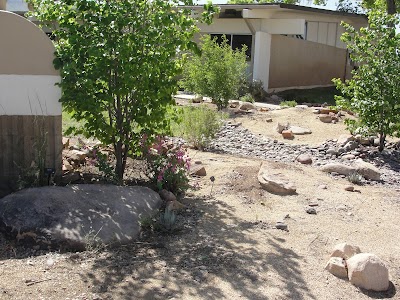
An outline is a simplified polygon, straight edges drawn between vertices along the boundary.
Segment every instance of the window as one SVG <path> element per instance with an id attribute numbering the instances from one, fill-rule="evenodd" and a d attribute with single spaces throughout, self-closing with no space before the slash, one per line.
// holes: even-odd
<path id="1" fill-rule="evenodd" d="M 230 45 L 232 49 L 236 50 L 237 49 L 242 49 L 242 46 L 245 45 L 247 46 L 246 55 L 249 62 L 251 59 L 252 39 L 252 35 L 245 35 L 229 34 L 225 34 L 228 44 Z M 223 40 L 222 37 L 224 34 L 211 34 L 211 39 L 217 38 L 217 43 L 222 43 Z"/>

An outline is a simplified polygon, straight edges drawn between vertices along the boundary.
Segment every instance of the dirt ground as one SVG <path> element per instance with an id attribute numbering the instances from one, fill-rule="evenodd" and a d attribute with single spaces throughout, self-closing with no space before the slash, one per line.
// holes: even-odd
<path id="1" fill-rule="evenodd" d="M 343 187 L 350 183 L 345 179 L 332 177 L 310 166 L 269 162 L 271 168 L 280 169 L 297 187 L 297 195 L 279 196 L 263 191 L 258 184 L 257 175 L 262 160 L 207 153 L 191 150 L 192 159 L 202 161 L 207 171 L 207 177 L 192 178 L 192 183 L 198 183 L 199 189 L 189 192 L 182 201 L 187 207 L 178 215 L 177 229 L 169 233 L 145 231 L 141 240 L 132 245 L 111 249 L 95 249 L 80 253 L 48 253 L 42 256 L 5 259 L 5 252 L 13 251 L 13 245 L 9 244 L 7 249 L 0 249 L 0 299 L 281 299 L 400 299 L 400 261 L 399 224 L 400 204 L 399 191 L 396 187 L 370 186 L 356 186 L 356 192 L 346 192 Z M 391 287 L 388 292 L 378 293 L 364 291 L 352 286 L 348 281 L 337 278 L 324 270 L 334 244 L 346 242 L 359 246 L 363 252 L 372 252 L 379 256 L 389 268 Z M 292 124 L 309 128 L 314 132 L 310 135 L 296 137 L 291 143 L 317 145 L 329 138 L 336 138 L 345 131 L 344 124 L 322 124 L 310 111 L 287 109 L 283 110 L 236 117 L 244 126 L 253 132 L 280 139 L 271 129 L 277 121 L 288 121 Z M 318 204 L 316 215 L 306 214 L 305 207 L 311 202 Z M 284 220 L 288 225 L 288 232 L 273 228 L 275 221 Z M 267 117 L 273 118 L 273 123 L 264 122 Z M 210 180 L 210 175 L 215 177 L 214 185 Z"/>

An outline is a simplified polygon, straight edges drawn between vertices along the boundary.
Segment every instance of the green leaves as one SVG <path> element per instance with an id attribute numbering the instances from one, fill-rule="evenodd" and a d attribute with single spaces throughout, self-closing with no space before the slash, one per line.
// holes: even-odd
<path id="1" fill-rule="evenodd" d="M 224 35 L 222 44 L 219 44 L 208 35 L 204 35 L 201 40 L 201 48 L 202 52 L 201 56 L 194 56 L 187 62 L 181 83 L 185 89 L 205 96 L 209 96 L 218 107 L 220 109 L 227 106 L 228 100 L 233 98 L 238 97 L 238 91 L 246 76 L 246 70 L 247 66 L 246 59 L 246 49 L 245 45 L 241 50 L 232 50 Z"/>
<path id="2" fill-rule="evenodd" d="M 383 150 L 386 135 L 398 135 L 400 131 L 400 87 L 399 83 L 400 65 L 400 34 L 396 34 L 394 24 L 398 24 L 399 20 L 382 12 L 370 12 L 369 17 L 370 28 L 362 28 L 358 33 L 351 25 L 345 24 L 347 33 L 342 36 L 342 40 L 346 43 L 350 53 L 350 57 L 357 66 L 352 72 L 353 78 L 343 83 L 338 79 L 333 80 L 337 87 L 342 93 L 343 97 L 337 97 L 337 105 L 356 112 L 359 117 L 358 121 L 350 124 L 353 131 L 361 133 L 378 133 L 381 138 L 380 150 Z"/>
<path id="3" fill-rule="evenodd" d="M 84 135 L 95 137 L 104 143 L 113 143 L 117 161 L 116 174 L 122 180 L 127 155 L 134 152 L 142 132 L 155 133 L 161 131 L 166 124 L 164 119 L 166 107 L 172 102 L 172 96 L 177 90 L 177 77 L 182 71 L 182 52 L 197 50 L 191 39 L 198 30 L 197 25 L 202 19 L 192 18 L 191 11 L 177 7 L 178 1 L 152 0 L 122 0 L 116 1 L 100 0 L 96 1 L 76 0 L 62 1 L 40 0 L 29 0 L 35 9 L 33 14 L 42 24 L 54 29 L 53 33 L 56 37 L 56 58 L 53 65 L 61 71 L 62 104 L 65 110 L 72 112 L 75 119 L 85 119 Z M 203 17 L 209 21 L 214 9 L 210 5 Z"/>

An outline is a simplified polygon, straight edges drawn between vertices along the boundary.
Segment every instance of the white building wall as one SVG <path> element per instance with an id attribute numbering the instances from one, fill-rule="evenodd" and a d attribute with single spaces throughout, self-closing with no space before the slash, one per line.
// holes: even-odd
<path id="1" fill-rule="evenodd" d="M 271 38 L 271 34 L 259 31 L 255 33 L 254 62 L 253 75 L 253 79 L 261 81 L 265 90 L 269 89 L 268 88 L 269 78 L 270 60 Z"/>
<path id="2" fill-rule="evenodd" d="M 61 80 L 60 76 L 42 75 L 0 75 L 0 115 L 27 115 L 60 116 L 62 113 L 61 103 L 57 100 L 61 98 L 61 90 L 59 86 L 54 85 Z"/>

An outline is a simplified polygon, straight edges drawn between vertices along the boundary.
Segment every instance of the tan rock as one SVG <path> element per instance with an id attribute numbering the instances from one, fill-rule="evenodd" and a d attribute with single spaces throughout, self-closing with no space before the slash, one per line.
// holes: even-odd
<path id="1" fill-rule="evenodd" d="M 378 291 L 386 291 L 389 287 L 389 273 L 387 268 L 382 260 L 377 256 L 371 253 L 361 253 L 355 255 L 347 260 L 348 273 L 348 277 L 351 283 L 356 286 L 367 290 Z"/>
<path id="2" fill-rule="evenodd" d="M 353 165 L 356 171 L 360 174 L 365 178 L 369 180 L 380 180 L 381 174 L 380 170 L 370 163 L 366 162 L 361 159 L 357 159 L 354 163 Z"/>
<path id="3" fill-rule="evenodd" d="M 295 159 L 302 164 L 312 164 L 312 159 L 310 155 L 306 154 L 301 154 Z"/>
<path id="4" fill-rule="evenodd" d="M 320 121 L 324 123 L 332 123 L 332 117 L 328 115 L 320 115 L 319 118 Z"/>
<path id="5" fill-rule="evenodd" d="M 251 110 L 255 110 L 256 108 L 254 104 L 250 102 L 242 102 L 239 107 L 240 110 L 244 110 L 246 111 Z"/>
<path id="6" fill-rule="evenodd" d="M 175 195 L 171 192 L 165 189 L 162 189 L 159 193 L 159 194 L 161 198 L 162 199 L 167 202 L 171 201 L 175 201 L 177 200 Z"/>
<path id="7" fill-rule="evenodd" d="M 285 176 L 277 170 L 272 170 L 274 169 L 269 168 L 267 163 L 264 163 L 261 167 L 258 174 L 258 179 L 262 188 L 267 191 L 271 193 L 278 194 L 287 195 L 296 194 L 296 188 L 294 184 Z"/>
<path id="8" fill-rule="evenodd" d="M 344 259 L 339 257 L 331 257 L 325 267 L 325 269 L 335 276 L 341 278 L 347 278 L 348 276 L 346 267 L 346 263 Z"/>
<path id="9" fill-rule="evenodd" d="M 329 163 L 323 166 L 322 166 L 320 170 L 324 172 L 330 173 L 334 172 L 343 175 L 348 175 L 355 172 L 356 171 L 355 168 L 343 164 L 337 163 Z"/>
<path id="10" fill-rule="evenodd" d="M 353 192 L 354 190 L 354 186 L 350 185 L 346 185 L 344 188 L 345 191 L 348 191 Z"/>
<path id="11" fill-rule="evenodd" d="M 340 145 L 344 145 L 350 141 L 355 141 L 356 139 L 353 135 L 349 134 L 342 134 L 344 135 L 340 135 L 337 142 Z"/>
<path id="12" fill-rule="evenodd" d="M 286 130 L 289 126 L 289 124 L 288 123 L 284 124 L 278 122 L 275 126 L 275 131 L 279 132 L 277 133 L 282 133 L 282 131 Z"/>
<path id="13" fill-rule="evenodd" d="M 172 201 L 169 201 L 167 204 L 166 210 L 167 209 L 171 211 L 177 211 L 181 210 L 185 208 L 185 205 L 180 202 L 176 200 Z"/>
<path id="14" fill-rule="evenodd" d="M 191 175 L 200 176 L 206 176 L 207 174 L 205 167 L 202 165 L 192 165 L 190 169 L 190 173 Z"/>
<path id="15" fill-rule="evenodd" d="M 313 132 L 310 129 L 297 126 L 292 126 L 292 125 L 287 129 L 291 130 L 294 135 L 301 135 L 310 134 Z"/>
<path id="16" fill-rule="evenodd" d="M 334 246 L 333 251 L 331 255 L 331 257 L 341 257 L 339 258 L 347 259 L 357 254 L 361 253 L 361 251 L 359 247 L 358 246 L 354 246 L 346 243 L 341 243 Z"/>

